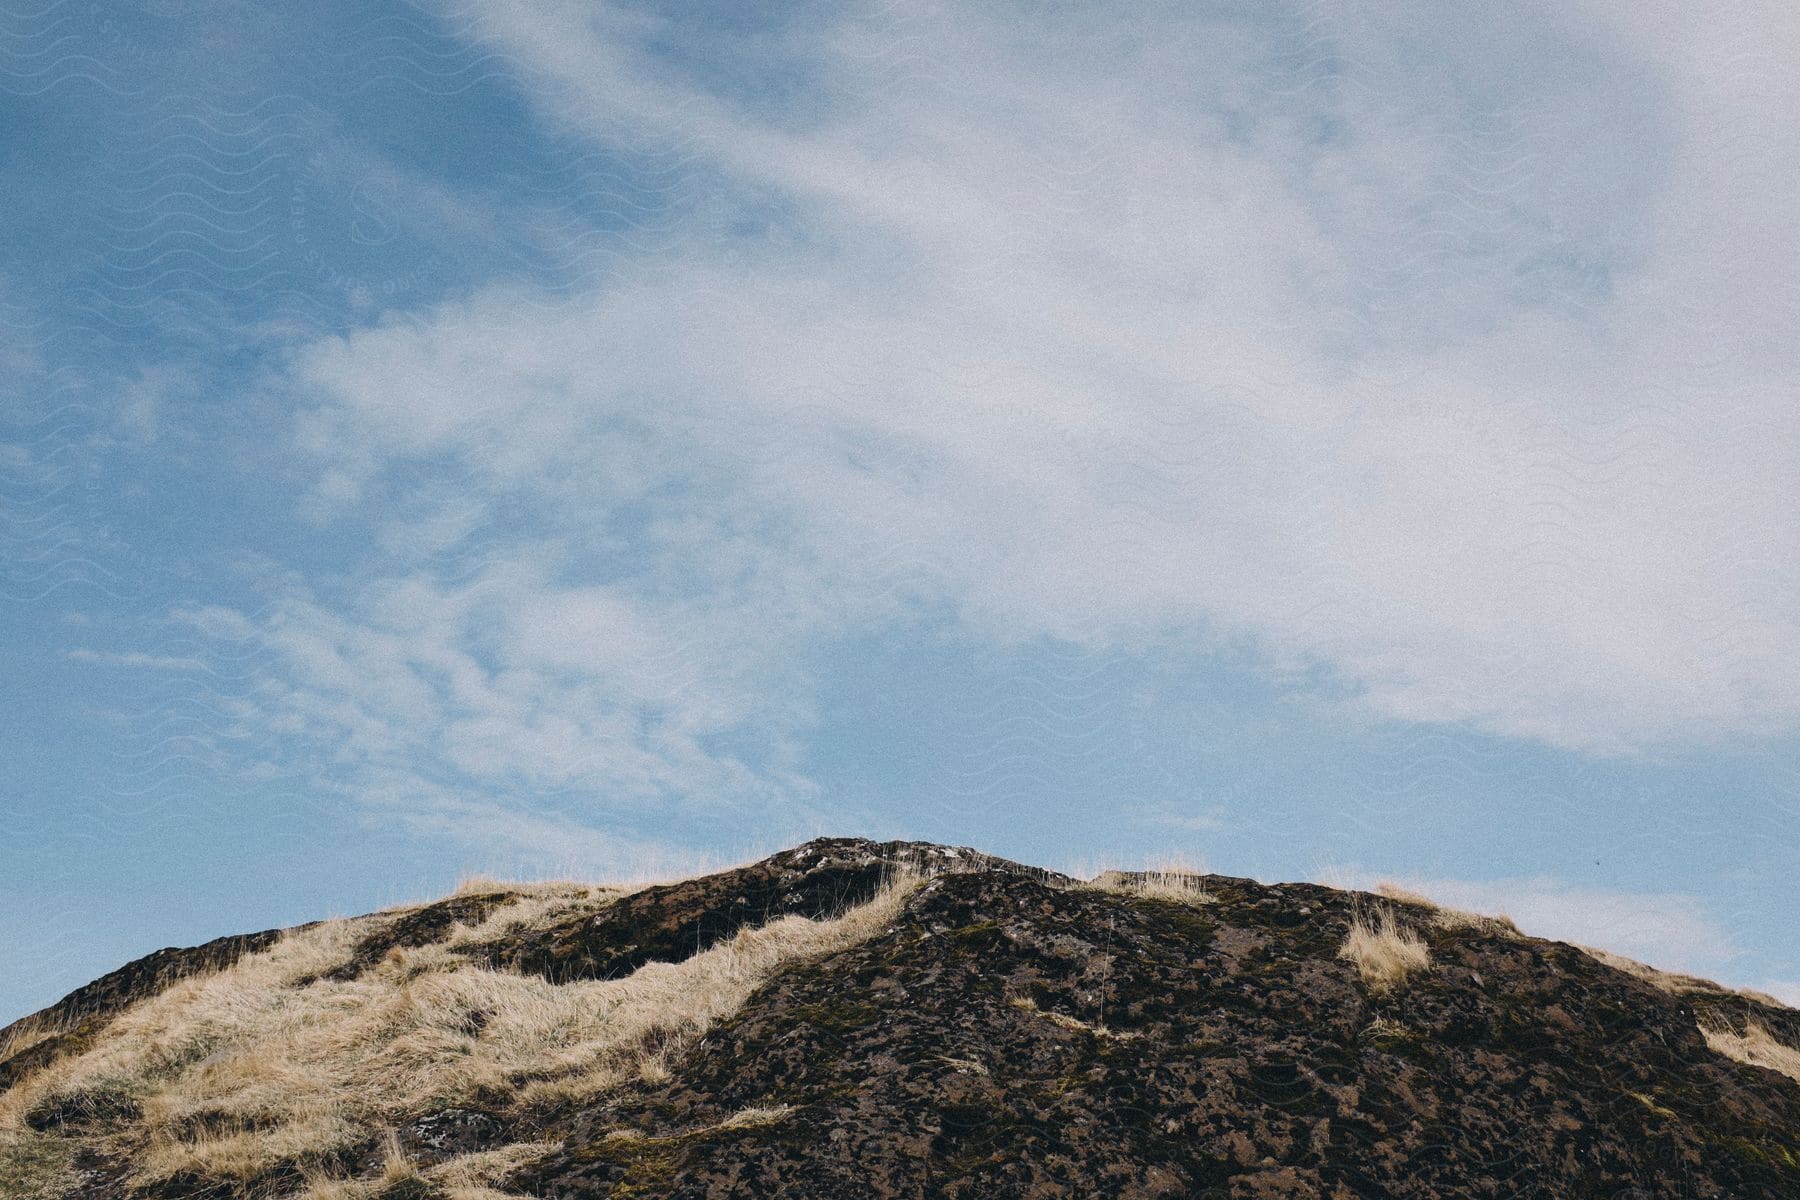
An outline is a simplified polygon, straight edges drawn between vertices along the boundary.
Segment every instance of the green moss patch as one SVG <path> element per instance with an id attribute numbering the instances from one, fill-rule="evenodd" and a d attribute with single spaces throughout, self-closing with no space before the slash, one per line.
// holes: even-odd
<path id="1" fill-rule="evenodd" d="M 0 1133 L 0 1195 L 12 1200 L 54 1200 L 73 1188 L 77 1180 L 73 1167 L 75 1145 L 71 1139 L 45 1134 L 25 1134 L 13 1135 Z"/>

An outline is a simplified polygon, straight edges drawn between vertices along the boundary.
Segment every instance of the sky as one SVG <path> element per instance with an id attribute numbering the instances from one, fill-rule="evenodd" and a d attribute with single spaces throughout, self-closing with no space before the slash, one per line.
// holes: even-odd
<path id="1" fill-rule="evenodd" d="M 1524 927 L 1800 1000 L 1800 228 L 1800 13 L 1781 2 L 1250 3 L 322 3 L 0 3 L 0 1022 L 152 949 L 440 895 L 469 874 L 645 878 L 736 861 L 822 834 L 931 838 L 1068 870 L 1170 863 L 1269 880 L 1397 881 Z"/>

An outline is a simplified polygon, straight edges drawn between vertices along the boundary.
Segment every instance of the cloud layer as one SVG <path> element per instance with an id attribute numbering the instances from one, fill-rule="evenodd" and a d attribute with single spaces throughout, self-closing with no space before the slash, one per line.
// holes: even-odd
<path id="1" fill-rule="evenodd" d="M 258 633 L 294 673 L 282 703 L 337 717 L 373 756 L 404 743 L 476 778 L 615 785 L 628 794 L 805 793 L 793 765 L 819 651 L 850 631 L 942 620 L 1002 645 L 1044 638 L 1095 648 L 1250 646 L 1266 671 L 1359 718 L 1452 725 L 1606 756 L 1793 732 L 1800 719 L 1800 408 L 1794 401 L 1792 250 L 1793 89 L 1774 56 L 1732 58 L 1772 30 L 1673 13 L 1661 39 L 1607 10 L 1525 6 L 1501 18 L 1421 10 L 1170 10 L 1128 27 L 1079 9 L 985 16 L 919 6 L 835 9 L 768 30 L 711 35 L 637 7 L 481 5 L 457 12 L 466 35 L 516 68 L 542 117 L 664 188 L 636 236 L 611 208 L 564 234 L 580 283 L 550 291 L 506 283 L 301 347 L 270 386 L 295 399 L 321 520 L 375 513 L 387 559 L 328 595 L 286 595 Z"/>

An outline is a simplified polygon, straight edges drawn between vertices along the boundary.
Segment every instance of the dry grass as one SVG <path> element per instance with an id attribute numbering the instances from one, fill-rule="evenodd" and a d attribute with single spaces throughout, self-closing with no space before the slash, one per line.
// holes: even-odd
<path id="1" fill-rule="evenodd" d="M 1383 1039 L 1404 1038 L 1410 1035 L 1410 1031 L 1403 1024 L 1384 1015 L 1377 1014 L 1361 1032 L 1360 1037 L 1375 1039 Z"/>
<path id="2" fill-rule="evenodd" d="M 21 1020 L 0 1033 L 0 1063 L 63 1031 L 54 1024 L 40 1019 L 35 1015 Z"/>
<path id="3" fill-rule="evenodd" d="M 1042 1018 L 1064 1029 L 1091 1034 L 1099 1038 L 1111 1040 L 1133 1040 L 1143 1035 L 1133 1031 L 1115 1031 L 1101 1023 L 1090 1023 L 1064 1013 L 1042 1009 L 1030 996 L 1014 996 L 1009 999 L 1009 1004 L 1015 1008 Z"/>
<path id="4" fill-rule="evenodd" d="M 1763 1067 L 1780 1073 L 1800 1083 L 1800 1049 L 1780 1042 L 1765 1026 L 1750 1020 L 1741 1032 L 1722 1025 L 1701 1024 L 1701 1031 L 1708 1045 L 1713 1051 L 1738 1062 Z"/>
<path id="5" fill-rule="evenodd" d="M 490 1151 L 466 1154 L 422 1170 L 399 1154 L 397 1146 L 390 1149 L 381 1175 L 369 1180 L 313 1176 L 297 1200 L 380 1200 L 395 1194 L 396 1185 L 414 1181 L 424 1186 L 419 1191 L 448 1200 L 531 1200 L 497 1190 L 492 1185 L 535 1160 L 560 1148 L 560 1142 L 515 1143 Z"/>
<path id="6" fill-rule="evenodd" d="M 593 909 L 620 893 L 560 885 L 535 888 L 476 927 L 458 927 L 440 944 L 395 951 L 353 981 L 324 979 L 385 916 L 333 922 L 290 933 L 274 946 L 216 974 L 179 983 L 120 1014 L 101 1042 L 82 1055 L 57 1063 L 0 1097 L 0 1134 L 28 1137 L 22 1117 L 38 1105 L 89 1095 L 130 1096 L 142 1113 L 106 1135 L 137 1159 L 145 1183 L 186 1172 L 213 1179 L 243 1180 L 286 1162 L 325 1171 L 333 1155 L 414 1114 L 469 1100 L 484 1087 L 503 1089 L 523 1102 L 599 1095 L 637 1081 L 666 1078 L 672 1059 L 782 967 L 851 947 L 892 920 L 914 880 L 896 880 L 872 901 L 829 921 L 790 916 L 738 934 L 680 963 L 650 963 L 624 979 L 553 984 L 541 978 L 481 968 L 455 952 L 458 946 L 491 941 L 576 908 Z M 319 1178 L 313 1193 L 355 1200 L 361 1182 Z M 455 1186 L 479 1191 L 492 1181 L 471 1176 Z M 387 1172 L 412 1170 L 402 1156 L 390 1155 Z"/>
<path id="7" fill-rule="evenodd" d="M 1721 990 L 1718 986 L 1700 978 L 1662 970 L 1609 951 L 1578 944 L 1577 949 L 1600 962 L 1646 982 L 1669 994 L 1678 995 L 1691 992 Z"/>
<path id="8" fill-rule="evenodd" d="M 1663 970 L 1612 952 L 1576 943 L 1575 948 L 1602 963 L 1646 982 L 1671 995 L 1709 994 L 1714 995 L 1736 995 L 1772 1008 L 1792 1008 L 1787 1003 L 1769 994 L 1750 988 L 1732 988 L 1697 976 Z"/>
<path id="9" fill-rule="evenodd" d="M 737 1110 L 715 1127 L 722 1130 L 730 1130 L 764 1128 L 777 1124 L 786 1119 L 794 1110 L 792 1105 L 783 1104 L 770 1106 L 751 1106 Z"/>
<path id="10" fill-rule="evenodd" d="M 383 1166 L 379 1181 L 384 1187 L 420 1178 L 420 1172 L 405 1153 L 395 1129 L 389 1128 L 383 1134 Z"/>
<path id="11" fill-rule="evenodd" d="M 1699 993 L 1734 994 L 1774 1007 L 1789 1007 L 1773 996 L 1748 988 L 1730 988 L 1696 976 L 1662 970 L 1612 952 L 1575 943 L 1575 948 L 1606 965 L 1625 972 L 1672 995 Z M 1472 928 L 1488 933 L 1524 937 L 1508 914 L 1487 916 L 1445 906 L 1422 894 L 1390 881 L 1381 881 L 1376 888 L 1379 894 L 1391 900 L 1430 909 L 1434 926 L 1446 929 Z"/>
<path id="12" fill-rule="evenodd" d="M 1138 897 L 1194 904 L 1212 903 L 1217 899 L 1204 888 L 1202 876 L 1197 872 L 1175 867 L 1160 867 L 1141 871 L 1105 870 L 1095 876 L 1087 886 L 1100 890 Z"/>
<path id="13" fill-rule="evenodd" d="M 485 875 L 467 875 L 460 878 L 450 895 L 454 897 L 477 895 L 514 895 L 529 898 L 584 896 L 599 893 L 611 895 L 637 890 L 646 885 L 633 884 L 629 887 L 597 886 L 570 879 L 562 879 L 526 882 L 505 880 Z M 414 905 L 402 905 L 402 910 L 418 907 Z"/>
<path id="14" fill-rule="evenodd" d="M 390 1130 L 385 1137 L 383 1170 L 370 1180 L 326 1177 L 314 1174 L 297 1200 L 379 1200 L 403 1193 L 398 1186 L 410 1183 L 418 1185 L 415 1193 L 443 1197 L 447 1200 L 531 1200 L 496 1190 L 492 1185 L 539 1158 L 561 1148 L 561 1142 L 516 1143 L 488 1151 L 465 1154 L 423 1169 L 408 1159 Z"/>
<path id="15" fill-rule="evenodd" d="M 1376 888 L 1378 893 L 1392 900 L 1429 909 L 1432 913 L 1433 923 L 1440 928 L 1450 930 L 1467 928 L 1494 934 L 1520 935 L 1520 931 L 1510 916 L 1503 913 L 1489 916 L 1445 906 L 1422 894 L 1390 881 L 1381 881 Z"/>
<path id="16" fill-rule="evenodd" d="M 1374 920 L 1361 913 L 1353 917 L 1349 933 L 1337 956 L 1355 963 L 1363 982 L 1375 992 L 1384 992 L 1396 986 L 1413 973 L 1430 969 L 1430 955 L 1427 946 L 1417 934 L 1398 925 L 1391 909 L 1383 908 Z"/>
<path id="17" fill-rule="evenodd" d="M 1694 993 L 1710 993 L 1725 994 L 1731 991 L 1721 985 L 1696 976 L 1662 970 L 1612 952 L 1583 945 L 1576 945 L 1577 949 L 1600 962 L 1646 982 L 1671 995 L 1680 995 Z M 1759 993 L 1745 991 L 1739 993 L 1766 1003 L 1780 1003 Z"/>

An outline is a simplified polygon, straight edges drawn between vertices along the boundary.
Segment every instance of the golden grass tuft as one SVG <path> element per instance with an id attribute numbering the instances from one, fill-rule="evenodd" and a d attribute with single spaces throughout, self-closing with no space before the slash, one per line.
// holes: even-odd
<path id="1" fill-rule="evenodd" d="M 488 969 L 455 952 L 458 946 L 487 942 L 578 908 L 593 909 L 622 893 L 549 885 L 430 946 L 396 950 L 352 981 L 325 978 L 387 914 L 302 928 L 218 974 L 183 981 L 123 1012 L 88 1052 L 53 1064 L 0 1097 L 0 1134 L 28 1136 L 23 1116 L 38 1105 L 95 1093 L 130 1097 L 141 1113 L 104 1136 L 137 1159 L 141 1183 L 188 1173 L 215 1180 L 248 1180 L 283 1163 L 326 1174 L 334 1153 L 360 1144 L 406 1117 L 471 1099 L 484 1088 L 504 1089 L 524 1102 L 599 1095 L 638 1081 L 666 1078 L 672 1060 L 779 970 L 853 946 L 892 921 L 917 877 L 893 880 L 874 900 L 826 921 L 789 916 L 732 937 L 680 963 L 650 963 L 625 978 L 554 984 L 539 977 Z M 359 1183 L 320 1177 L 313 1191 L 321 1198 L 358 1195 Z M 413 1171 L 393 1142 L 385 1174 Z M 492 1181 L 470 1178 L 455 1186 L 481 1191 Z"/>
<path id="2" fill-rule="evenodd" d="M 1772 1032 L 1752 1019 L 1739 1032 L 1726 1025 L 1701 1022 L 1700 1029 L 1710 1049 L 1737 1062 L 1763 1067 L 1780 1073 L 1800 1083 L 1800 1049 L 1779 1041 Z"/>
<path id="3" fill-rule="evenodd" d="M 1486 933 L 1520 936 L 1520 931 L 1510 916 L 1504 913 L 1488 916 L 1443 905 L 1422 894 L 1390 881 L 1381 881 L 1376 888 L 1377 892 L 1388 899 L 1429 909 L 1435 926 L 1448 930 L 1473 929 Z"/>
<path id="4" fill-rule="evenodd" d="M 0 1034 L 0 1062 L 3 1062 L 64 1031 L 64 1027 L 34 1015 L 15 1023 Z"/>
<path id="5" fill-rule="evenodd" d="M 1064 1029 L 1091 1034 L 1102 1039 L 1117 1040 L 1133 1040 L 1143 1035 L 1134 1031 L 1115 1031 L 1100 1023 L 1090 1023 L 1064 1013 L 1042 1009 L 1032 997 L 1020 995 L 1009 998 L 1008 1002 L 1013 1008 L 1042 1018 Z M 985 1067 L 981 1073 L 986 1074 Z"/>
<path id="6" fill-rule="evenodd" d="M 461 1155 L 422 1170 L 404 1160 L 396 1145 L 388 1150 L 383 1172 L 372 1180 L 335 1178 L 313 1175 L 298 1200 L 385 1200 L 408 1192 L 401 1185 L 416 1184 L 413 1193 L 440 1196 L 447 1200 L 531 1200 L 511 1193 L 502 1192 L 491 1186 L 524 1166 L 561 1148 L 561 1142 L 515 1143 L 492 1150 Z"/>
<path id="7" fill-rule="evenodd" d="M 1728 994 L 1733 990 L 1701 977 L 1663 970 L 1603 949 L 1576 944 L 1575 948 L 1602 963 L 1644 981 L 1671 995 L 1699 993 Z M 1780 1004 L 1759 993 L 1740 990 L 1739 994 L 1768 1003 Z"/>
<path id="8" fill-rule="evenodd" d="M 716 1128 L 723 1130 L 732 1130 L 764 1128 L 779 1124 L 794 1112 L 793 1105 L 781 1104 L 769 1106 L 749 1106 L 738 1110 L 721 1121 Z"/>
<path id="9" fill-rule="evenodd" d="M 1359 912 L 1353 917 L 1348 935 L 1337 956 L 1355 963 L 1364 983 L 1374 991 L 1384 992 L 1400 984 L 1411 974 L 1429 969 L 1431 961 L 1428 947 L 1417 934 L 1399 926 L 1391 909 L 1384 908 L 1374 920 Z"/>
<path id="10" fill-rule="evenodd" d="M 638 889 L 641 885 L 633 885 L 627 888 L 594 885 L 571 879 L 560 879 L 526 882 L 504 880 L 490 875 L 465 875 L 459 879 L 449 897 L 506 895 L 530 898 L 579 898 L 602 893 L 615 894 Z M 403 910 L 418 906 L 405 904 Z"/>
<path id="11" fill-rule="evenodd" d="M 1173 867 L 1165 867 L 1138 871 L 1105 870 L 1095 876 L 1088 885 L 1094 889 L 1137 897 L 1193 904 L 1215 903 L 1216 897 L 1205 889 L 1202 876 L 1196 872 Z"/>
<path id="12" fill-rule="evenodd" d="M 404 1182 L 419 1179 L 421 1173 L 404 1151 L 396 1131 L 390 1127 L 383 1133 L 383 1163 L 379 1183 L 388 1187 Z"/>

